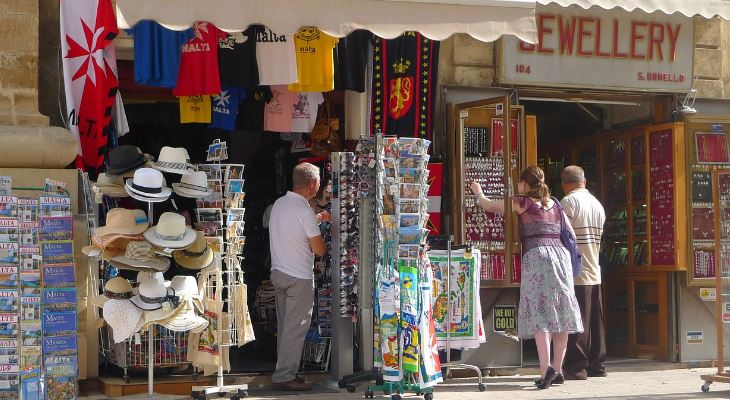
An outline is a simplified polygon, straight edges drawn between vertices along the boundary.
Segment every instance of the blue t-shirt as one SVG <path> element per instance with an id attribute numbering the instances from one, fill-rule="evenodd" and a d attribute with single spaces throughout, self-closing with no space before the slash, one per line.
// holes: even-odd
<path id="1" fill-rule="evenodd" d="M 242 87 L 228 86 L 223 86 L 220 94 L 213 95 L 211 99 L 212 107 L 212 116 L 211 127 L 231 131 L 235 130 L 236 120 L 240 102 L 246 98 L 246 94 Z"/>
<path id="2" fill-rule="evenodd" d="M 139 22 L 127 32 L 134 37 L 134 74 L 136 83 L 150 86 L 172 88 L 176 87 L 181 53 L 181 46 L 194 36 L 192 28 L 184 31 L 174 31 L 166 28 L 153 21 L 145 20 Z"/>

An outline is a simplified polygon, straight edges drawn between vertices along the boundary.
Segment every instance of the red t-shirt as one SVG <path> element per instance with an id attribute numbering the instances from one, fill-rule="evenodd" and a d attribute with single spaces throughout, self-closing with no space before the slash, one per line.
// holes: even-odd
<path id="1" fill-rule="evenodd" d="M 217 94 L 221 91 L 218 60 L 218 40 L 228 35 L 209 22 L 196 22 L 193 27 L 194 37 L 182 46 L 182 53 L 179 70 L 177 84 L 173 91 L 174 96 L 187 96 Z"/>

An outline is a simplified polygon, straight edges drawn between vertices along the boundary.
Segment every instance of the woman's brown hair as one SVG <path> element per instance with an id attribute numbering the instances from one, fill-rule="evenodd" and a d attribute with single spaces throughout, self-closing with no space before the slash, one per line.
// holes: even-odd
<path id="1" fill-rule="evenodd" d="M 531 165 L 520 171 L 519 180 L 524 182 L 529 187 L 525 194 L 531 198 L 535 199 L 539 199 L 543 207 L 547 207 L 550 196 L 550 192 L 548 186 L 544 183 L 545 176 L 543 170 L 537 166 Z"/>

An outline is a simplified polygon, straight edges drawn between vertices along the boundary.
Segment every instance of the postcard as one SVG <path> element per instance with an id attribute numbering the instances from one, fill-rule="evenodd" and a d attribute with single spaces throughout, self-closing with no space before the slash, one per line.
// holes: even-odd
<path id="1" fill-rule="evenodd" d="M 214 253 L 220 253 L 222 252 L 224 248 L 224 244 L 223 237 L 221 236 L 206 236 L 206 241 L 211 248 Z"/>
<path id="2" fill-rule="evenodd" d="M 0 218 L 8 218 L 17 219 L 18 213 L 18 198 L 15 196 L 0 196 Z"/>
<path id="3" fill-rule="evenodd" d="M 420 245 L 404 245 L 402 244 L 398 246 L 399 258 L 412 258 L 410 259 L 419 258 L 421 247 Z"/>
<path id="4" fill-rule="evenodd" d="M 40 322 L 41 314 L 41 296 L 27 296 L 25 295 L 21 297 L 21 330 L 26 330 L 23 328 L 26 328 L 25 323 L 29 321 L 36 321 Z"/>
<path id="5" fill-rule="evenodd" d="M 51 265 L 42 267 L 43 277 L 43 283 L 46 288 L 58 288 L 75 287 L 76 280 L 75 277 L 75 264 L 69 264 L 65 265 Z"/>
<path id="6" fill-rule="evenodd" d="M 243 179 L 232 179 L 228 181 L 227 180 L 226 187 L 225 196 L 228 197 L 230 196 L 234 193 L 242 193 L 244 190 L 244 184 L 245 180 Z"/>
<path id="7" fill-rule="evenodd" d="M 20 361 L 19 349 L 17 347 L 13 348 L 4 348 L 0 347 L 0 365 L 14 364 L 19 365 Z"/>
<path id="8" fill-rule="evenodd" d="M 22 197 L 18 199 L 18 218 L 20 222 L 33 222 L 38 220 L 39 214 L 40 203 L 38 198 L 32 198 Z"/>
<path id="9" fill-rule="evenodd" d="M 400 199 L 419 199 L 423 197 L 423 185 L 419 184 L 400 184 Z"/>
<path id="10" fill-rule="evenodd" d="M 203 232 L 205 236 L 216 236 L 222 233 L 222 223 L 214 222 L 198 222 L 194 225 L 196 229 Z"/>
<path id="11" fill-rule="evenodd" d="M 19 242 L 19 227 L 17 219 L 0 218 L 0 242 L 11 242 L 15 243 Z"/>
<path id="12" fill-rule="evenodd" d="M 58 218 L 40 218 L 40 237 L 41 241 L 68 241 L 73 239 L 73 222 L 72 217 L 62 217 Z"/>
<path id="13" fill-rule="evenodd" d="M 9 289 L 18 289 L 18 267 L 7 265 L 3 266 L 0 266 L 0 290 Z"/>
<path id="14" fill-rule="evenodd" d="M 223 224 L 223 211 L 219 208 L 196 208 L 197 218 L 197 222 L 213 222 Z"/>
<path id="15" fill-rule="evenodd" d="M 0 313 L 9 313 L 16 312 L 19 306 L 18 302 L 19 294 L 18 290 L 0 290 Z"/>
<path id="16" fill-rule="evenodd" d="M 0 176 L 0 195 L 4 196 L 13 194 L 12 193 L 12 177 L 10 176 Z"/>
<path id="17" fill-rule="evenodd" d="M 207 156 L 206 161 L 222 161 L 227 159 L 227 146 L 226 142 L 222 142 L 218 141 L 219 142 L 215 142 L 208 146 Z"/>
<path id="18" fill-rule="evenodd" d="M 227 210 L 227 224 L 230 224 L 232 222 L 242 221 L 244 220 L 245 208 L 231 208 Z"/>
<path id="19" fill-rule="evenodd" d="M 72 216 L 71 209 L 71 198 L 64 196 L 41 196 L 40 199 L 41 210 L 40 217 L 65 217 Z"/>
<path id="20" fill-rule="evenodd" d="M 21 340 L 22 346 L 42 346 L 42 321 L 38 320 L 30 320 L 28 321 L 22 321 L 20 325 L 21 333 Z"/>
<path id="21" fill-rule="evenodd" d="M 226 181 L 234 179 L 243 179 L 244 165 L 240 164 L 227 164 L 226 169 L 225 179 Z"/>
<path id="22" fill-rule="evenodd" d="M 402 213 L 398 216 L 400 216 L 400 223 L 399 227 L 404 228 L 416 226 L 419 226 L 421 219 L 421 214 L 411 213 Z"/>
<path id="23" fill-rule="evenodd" d="M 41 250 L 42 260 L 44 264 L 71 264 L 74 262 L 73 257 L 73 244 L 70 240 L 65 242 L 52 242 L 42 243 Z"/>
<path id="24" fill-rule="evenodd" d="M 226 230 L 227 234 L 227 238 L 231 238 L 235 237 L 244 236 L 245 234 L 245 222 L 233 222 L 227 226 Z"/>
<path id="25" fill-rule="evenodd" d="M 57 312 L 76 311 L 76 297 L 77 293 L 75 288 L 62 288 L 58 289 L 43 289 L 43 310 L 44 314 L 48 312 Z"/>
<path id="26" fill-rule="evenodd" d="M 52 312 L 47 313 L 44 311 L 42 318 L 43 325 L 42 327 L 44 336 L 55 336 L 75 334 L 77 330 L 76 311 Z"/>
<path id="27" fill-rule="evenodd" d="M 246 195 L 244 191 L 241 193 L 233 193 L 228 196 L 225 201 L 225 206 L 227 209 L 236 208 L 243 208 Z"/>
<path id="28" fill-rule="evenodd" d="M 208 180 L 219 180 L 223 179 L 222 172 L 222 168 L 220 164 L 198 164 L 198 171 L 204 171 L 206 174 Z"/>
<path id="29" fill-rule="evenodd" d="M 6 313 L 0 314 L 0 337 L 5 338 L 17 338 L 18 331 L 19 327 L 19 317 L 17 313 Z"/>
<path id="30" fill-rule="evenodd" d="M 40 271 L 21 271 L 20 276 L 21 290 L 25 291 L 25 289 L 30 289 L 34 288 L 39 290 L 41 286 L 41 275 Z"/>
<path id="31" fill-rule="evenodd" d="M 39 246 L 39 224 L 36 220 L 31 222 L 19 222 L 19 241 L 21 245 L 26 246 Z"/>

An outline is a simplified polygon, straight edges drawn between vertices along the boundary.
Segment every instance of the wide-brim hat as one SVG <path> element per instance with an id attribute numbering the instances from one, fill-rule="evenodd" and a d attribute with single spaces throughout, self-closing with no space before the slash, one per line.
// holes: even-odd
<path id="1" fill-rule="evenodd" d="M 202 294 L 194 276 L 187 276 L 179 275 L 174 277 L 173 277 L 170 283 L 170 287 L 174 289 L 176 294 L 180 295 L 182 299 L 191 299 L 196 309 L 202 314 L 204 313 L 203 298 Z"/>
<path id="2" fill-rule="evenodd" d="M 209 323 L 206 319 L 195 314 L 193 303 L 187 294 L 177 312 L 167 318 L 157 321 L 158 324 L 174 332 L 189 332 L 196 333 L 201 332 L 208 327 Z"/>
<path id="3" fill-rule="evenodd" d="M 179 298 L 175 296 L 175 291 L 165 285 L 164 281 L 160 281 L 157 277 L 162 274 L 141 274 L 142 280 L 137 288 L 137 292 L 130 300 L 133 304 L 143 310 L 147 311 L 158 310 L 166 307 L 172 302 L 178 303 Z"/>
<path id="4" fill-rule="evenodd" d="M 203 233 L 198 231 L 196 234 L 196 238 L 194 243 L 188 247 L 181 250 L 176 250 L 172 252 L 173 260 L 180 266 L 187 269 L 192 269 L 196 270 L 205 268 L 213 262 L 214 257 L 214 253 L 208 243 Z"/>
<path id="5" fill-rule="evenodd" d="M 107 235 L 138 235 L 144 233 L 149 226 L 149 222 L 147 218 L 147 214 L 141 210 L 133 209 L 116 208 L 109 210 L 106 216 L 106 225 L 95 229 L 94 234 L 98 236 L 105 242 Z"/>
<path id="6" fill-rule="evenodd" d="M 151 163 L 151 167 L 164 172 L 179 174 L 187 174 L 189 168 L 195 168 L 190 162 L 189 154 L 185 148 L 176 148 L 165 146 L 161 149 L 157 162 Z"/>
<path id="7" fill-rule="evenodd" d="M 180 249 L 188 247 L 196 241 L 197 236 L 195 231 L 190 227 L 185 224 L 185 218 L 178 214 L 170 212 L 165 212 L 160 217 L 158 224 L 148 229 L 144 234 L 145 239 L 155 246 L 165 249 Z"/>
<path id="8" fill-rule="evenodd" d="M 107 281 L 104 286 L 104 294 L 93 296 L 91 300 L 92 305 L 99 307 L 103 307 L 106 302 L 110 300 L 129 300 L 133 296 L 131 283 L 125 278 L 118 276 Z"/>
<path id="9" fill-rule="evenodd" d="M 118 300 L 110 299 L 103 304 L 103 315 L 104 319 L 111 328 L 113 333 L 113 339 L 115 343 L 120 343 L 129 338 L 139 329 L 139 322 L 142 317 L 142 310 L 137 307 L 129 300 Z"/>
<path id="10" fill-rule="evenodd" d="M 184 310 L 184 306 L 181 301 L 176 307 L 170 303 L 161 304 L 159 308 L 151 310 L 144 310 L 142 317 L 144 321 L 142 326 L 146 327 L 150 324 L 154 323 L 158 323 L 163 320 L 174 317 Z"/>
<path id="11" fill-rule="evenodd" d="M 183 197 L 196 198 L 201 198 L 209 195 L 213 192 L 208 186 L 206 173 L 203 171 L 191 171 L 184 175 L 183 175 L 180 182 L 172 184 L 173 191 L 177 194 Z"/>
<path id="12" fill-rule="evenodd" d="M 137 146 L 121 145 L 111 149 L 105 160 L 106 173 L 110 175 L 121 175 L 131 171 L 140 167 L 146 163 L 146 158 Z"/>
<path id="13" fill-rule="evenodd" d="M 165 186 L 165 180 L 160 171 L 152 168 L 141 168 L 136 170 L 133 178 L 125 180 L 125 189 L 129 195 L 142 201 L 153 202 L 161 202 L 166 200 L 171 194 L 171 189 Z"/>
<path id="14" fill-rule="evenodd" d="M 164 272 L 169 268 L 170 262 L 169 258 L 157 256 L 153 247 L 148 241 L 130 241 L 124 253 L 115 255 L 108 260 L 120 269 L 143 270 L 148 270 Z"/>
<path id="15" fill-rule="evenodd" d="M 96 182 L 92 186 L 95 192 L 114 197 L 127 197 L 128 195 L 124 187 L 124 181 L 122 177 L 117 175 L 108 175 L 105 173 L 100 173 L 97 178 Z"/>

